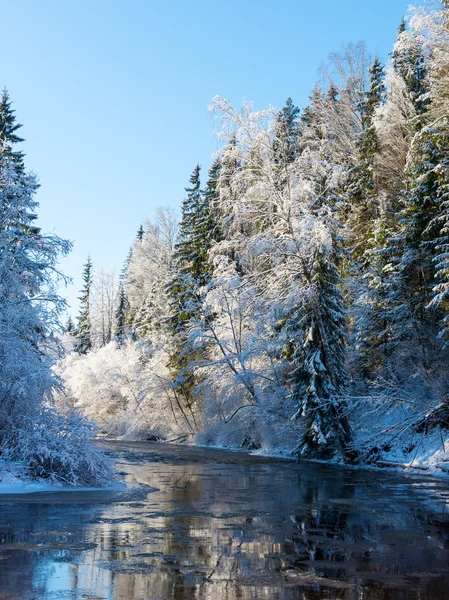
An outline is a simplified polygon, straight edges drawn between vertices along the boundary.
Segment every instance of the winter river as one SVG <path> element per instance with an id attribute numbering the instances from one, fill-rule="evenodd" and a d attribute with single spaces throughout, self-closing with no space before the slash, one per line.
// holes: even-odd
<path id="1" fill-rule="evenodd" d="M 106 445 L 118 460 L 118 466 L 129 487 L 118 491 L 44 493 L 0 497 L 0 599 L 18 600 L 97 599 L 219 600 L 378 599 L 399 600 L 449 599 L 449 485 L 446 481 L 418 476 L 359 470 L 308 463 L 301 464 L 211 449 L 141 443 Z"/>

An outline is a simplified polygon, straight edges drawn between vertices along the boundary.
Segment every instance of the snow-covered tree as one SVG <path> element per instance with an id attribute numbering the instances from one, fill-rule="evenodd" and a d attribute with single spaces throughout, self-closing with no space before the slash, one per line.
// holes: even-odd
<path id="1" fill-rule="evenodd" d="M 60 414 L 54 407 L 53 399 L 55 392 L 61 388 L 61 381 L 53 374 L 47 350 L 54 345 L 54 334 L 60 329 L 59 320 L 66 308 L 66 303 L 57 293 L 57 282 L 65 279 L 57 269 L 57 258 L 70 250 L 70 243 L 54 235 L 46 235 L 35 225 L 37 202 L 35 196 L 39 186 L 36 176 L 26 171 L 22 153 L 15 150 L 15 144 L 23 140 L 16 133 L 19 128 L 7 92 L 4 90 L 0 104 L 0 427 L 0 452 L 2 460 L 18 462 L 22 469 L 22 476 L 41 477 L 73 484 L 100 485 L 111 479 L 112 472 L 110 463 L 90 441 L 93 430 L 78 414 Z"/>
<path id="2" fill-rule="evenodd" d="M 114 270 L 105 268 L 103 264 L 93 271 L 92 280 L 92 286 L 90 304 L 90 311 L 91 329 L 92 345 L 96 347 L 104 346 L 110 342 L 112 338 L 114 330 L 117 295 L 117 278 Z"/>
<path id="3" fill-rule="evenodd" d="M 268 298 L 286 299 L 283 305 L 284 316 L 279 315 L 279 322 L 290 320 L 280 327 L 294 330 L 294 337 L 288 353 L 292 364 L 292 376 L 284 384 L 290 386 L 299 408 L 294 415 L 307 421 L 307 436 L 299 445 L 299 450 L 313 455 L 338 448 L 349 458 L 351 452 L 351 431 L 342 407 L 344 376 L 344 328 L 345 316 L 339 284 L 338 265 L 341 242 L 336 229 L 336 215 L 332 214 L 333 192 L 339 182 L 338 173 L 323 159 L 318 151 L 304 148 L 289 170 L 285 163 L 282 168 L 289 174 L 288 185 L 278 186 L 279 180 L 273 175 L 279 170 L 279 156 L 274 157 L 275 146 L 272 142 L 276 127 L 276 112 L 270 111 L 252 112 L 248 105 L 239 113 L 226 100 L 215 98 L 212 109 L 221 117 L 223 130 L 235 139 L 240 148 L 241 165 L 233 175 L 233 187 L 244 191 L 238 199 L 239 212 L 235 219 L 246 234 L 246 245 L 240 248 L 240 263 L 244 265 L 242 285 L 246 280 L 256 282 L 261 294 Z M 263 213 L 266 224 L 262 231 L 250 227 Z M 222 260 L 222 269 L 232 277 L 235 270 L 229 272 Z M 313 343 L 307 344 L 309 336 Z"/>
<path id="4" fill-rule="evenodd" d="M 145 222 L 145 230 L 141 239 L 136 240 L 123 282 L 127 300 L 127 327 L 133 335 L 140 339 L 150 339 L 164 334 L 162 326 L 165 320 L 168 300 L 165 289 L 172 272 L 173 253 L 177 226 L 175 215 L 173 210 L 167 207 L 157 209 L 154 221 Z"/>
<path id="5" fill-rule="evenodd" d="M 80 307 L 76 332 L 76 341 L 75 348 L 78 353 L 85 354 L 92 349 L 92 335 L 91 312 L 91 296 L 92 290 L 93 268 L 92 262 L 89 255 L 87 261 L 84 266 L 82 275 L 83 281 L 83 287 L 79 298 L 80 302 Z"/>
<path id="6" fill-rule="evenodd" d="M 115 338 L 119 344 L 121 344 L 126 334 L 126 314 L 128 305 L 128 301 L 126 296 L 125 289 L 123 283 L 120 283 L 119 288 L 117 301 L 117 305 L 115 315 L 115 329 L 114 334 Z"/>

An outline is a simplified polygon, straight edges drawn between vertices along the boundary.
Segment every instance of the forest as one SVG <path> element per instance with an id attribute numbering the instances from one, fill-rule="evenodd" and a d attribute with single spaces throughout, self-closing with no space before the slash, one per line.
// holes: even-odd
<path id="1" fill-rule="evenodd" d="M 214 97 L 209 108 L 220 147 L 206 173 L 195 164 L 180 209 L 180 219 L 171 207 L 162 207 L 139 227 L 119 275 L 86 259 L 78 318 L 60 325 L 68 308 L 58 294 L 58 256 L 70 251 L 70 242 L 42 234 L 35 221 L 37 179 L 25 170 L 23 155 L 13 148 L 21 139 L 7 92 L 0 106 L 0 462 L 24 461 L 36 475 L 87 485 L 102 485 L 112 477 L 112 465 L 91 440 L 93 434 L 122 439 L 182 442 L 352 463 L 421 463 L 443 469 L 449 435 L 449 1 L 412 8 L 399 27 L 395 45 L 385 65 L 361 43 L 351 44 L 328 57 L 306 107 L 298 108 L 289 97 L 282 109 L 254 110 L 250 101 L 237 108 L 224 98 Z"/>

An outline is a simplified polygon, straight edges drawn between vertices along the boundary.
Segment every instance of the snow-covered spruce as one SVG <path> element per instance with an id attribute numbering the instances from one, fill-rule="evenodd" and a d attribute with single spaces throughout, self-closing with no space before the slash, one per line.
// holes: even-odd
<path id="1" fill-rule="evenodd" d="M 61 382 L 53 374 L 48 352 L 55 343 L 55 332 L 59 326 L 59 318 L 65 307 L 65 302 L 57 295 L 55 285 L 63 277 L 57 270 L 57 257 L 70 251 L 70 243 L 52 235 L 44 235 L 36 224 L 36 192 L 39 186 L 36 177 L 25 170 L 22 153 L 14 150 L 15 144 L 23 140 L 16 133 L 18 129 L 6 90 L 0 100 L 0 456 L 3 472 L 19 462 L 22 476 L 26 478 L 43 478 L 75 485 L 103 485 L 113 477 L 113 469 L 109 460 L 104 457 L 92 441 L 92 431 L 83 418 L 75 414 L 59 414 L 53 406 L 54 393 L 61 388 Z"/>

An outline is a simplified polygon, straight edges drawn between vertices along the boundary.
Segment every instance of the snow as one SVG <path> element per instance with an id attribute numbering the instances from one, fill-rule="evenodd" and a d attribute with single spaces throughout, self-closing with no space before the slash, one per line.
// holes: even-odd
<path id="1" fill-rule="evenodd" d="M 69 485 L 64 485 L 59 482 L 51 483 L 43 479 L 32 479 L 23 474 L 23 466 L 18 463 L 7 463 L 0 461 L 0 496 L 9 495 L 43 493 L 41 492 L 49 493 L 95 491 L 105 491 L 120 490 L 126 487 L 126 484 L 118 480 L 114 483 L 108 486 L 100 487 L 92 487 Z"/>
<path id="2" fill-rule="evenodd" d="M 415 447 L 409 452 L 405 453 L 401 446 L 397 445 L 387 453 L 382 453 L 385 461 L 397 463 L 410 470 L 416 469 L 431 473 L 434 475 L 449 475 L 449 432 L 436 428 L 426 434 L 420 434 L 408 439 L 409 445 L 411 444 Z"/>

